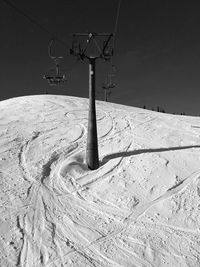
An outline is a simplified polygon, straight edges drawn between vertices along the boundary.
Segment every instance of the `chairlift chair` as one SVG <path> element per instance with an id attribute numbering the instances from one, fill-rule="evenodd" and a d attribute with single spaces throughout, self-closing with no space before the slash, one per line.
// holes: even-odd
<path id="1" fill-rule="evenodd" d="M 62 83 L 66 82 L 66 80 L 65 75 L 61 76 L 52 76 L 44 75 L 44 76 L 43 78 L 47 80 L 49 84 L 49 85 L 53 86 L 60 85 Z"/>
<path id="2" fill-rule="evenodd" d="M 47 80 L 49 84 L 49 85 L 54 86 L 59 85 L 66 82 L 67 80 L 66 76 L 65 74 L 61 74 L 61 72 L 58 65 L 57 64 L 56 69 L 50 69 L 53 70 L 55 72 L 56 70 L 56 73 L 54 74 L 50 74 L 50 73 L 43 76 L 43 78 Z"/>
<path id="3" fill-rule="evenodd" d="M 53 56 L 52 53 L 51 48 L 54 41 L 54 39 L 52 39 L 49 44 L 48 47 L 48 53 L 49 57 L 53 60 L 55 65 L 55 69 L 51 69 L 49 72 L 53 70 L 54 74 L 50 75 L 50 73 L 43 76 L 43 78 L 47 80 L 49 84 L 49 85 L 54 86 L 59 85 L 67 81 L 66 75 L 65 74 L 61 74 L 60 66 L 59 62 L 64 58 L 61 56 Z"/>

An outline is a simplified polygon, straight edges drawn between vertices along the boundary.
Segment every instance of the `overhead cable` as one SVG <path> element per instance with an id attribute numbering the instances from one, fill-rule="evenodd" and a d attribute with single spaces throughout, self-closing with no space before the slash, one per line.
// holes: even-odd
<path id="1" fill-rule="evenodd" d="M 22 10 L 16 6 L 11 2 L 8 0 L 1 0 L 8 5 L 18 13 L 23 16 L 33 24 L 37 26 L 43 31 L 50 35 L 59 42 L 63 44 L 63 45 L 67 45 L 64 41 L 57 37 L 56 36 L 55 34 L 50 31 L 42 25 L 39 22 L 28 15 Z"/>
<path id="2" fill-rule="evenodd" d="M 113 34 L 114 34 L 113 41 L 113 49 L 116 43 L 116 36 L 118 28 L 118 24 L 120 11 L 121 4 L 121 0 L 118 1 L 118 5 L 117 12 L 115 22 Z"/>

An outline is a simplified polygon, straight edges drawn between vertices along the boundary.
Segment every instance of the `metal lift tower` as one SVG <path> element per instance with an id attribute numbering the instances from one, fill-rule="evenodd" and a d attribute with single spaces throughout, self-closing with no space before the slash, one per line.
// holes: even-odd
<path id="1" fill-rule="evenodd" d="M 106 82 L 102 84 L 102 88 L 104 91 L 104 101 L 107 102 L 108 102 L 108 95 L 112 94 L 111 93 L 111 88 L 112 90 L 115 86 L 115 85 L 112 81 L 112 77 L 115 75 L 111 74 L 108 74 L 107 80 Z"/>
<path id="2" fill-rule="evenodd" d="M 95 71 L 96 59 L 101 59 L 109 61 L 113 55 L 113 47 L 110 46 L 110 42 L 114 34 L 106 33 L 77 33 L 72 35 L 74 39 L 72 43 L 72 47 L 70 50 L 70 54 L 77 57 L 78 59 L 83 60 L 87 59 L 89 62 L 89 105 L 88 128 L 87 142 L 86 155 L 86 161 L 88 166 L 92 171 L 99 168 L 98 142 L 97 133 L 96 112 L 95 101 Z M 91 52 L 90 50 L 92 42 L 96 49 L 95 53 Z M 82 45 L 80 41 L 81 38 L 86 38 L 86 44 Z M 103 42 L 100 42 L 96 39 L 103 38 Z"/>

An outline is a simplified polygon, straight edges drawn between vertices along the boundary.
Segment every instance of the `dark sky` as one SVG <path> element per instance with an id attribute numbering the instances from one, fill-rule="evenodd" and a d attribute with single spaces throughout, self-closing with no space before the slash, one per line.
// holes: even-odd
<path id="1" fill-rule="evenodd" d="M 116 86 L 112 91 L 110 102 L 140 107 L 145 105 L 149 108 L 160 106 L 170 113 L 179 113 L 184 112 L 189 115 L 200 115 L 200 5 L 197 1 L 163 1 L 122 0 L 118 24 L 118 31 L 113 61 L 116 68 L 114 80 Z M 59 94 L 88 97 L 88 62 L 76 62 L 75 58 L 69 55 L 69 49 L 71 45 L 71 34 L 75 32 L 113 32 L 118 4 L 118 0 L 61 0 L 57 1 L 45 0 L 38 1 L 12 0 L 12 3 L 51 32 L 52 34 L 47 33 L 14 10 L 2 0 L 0 0 L 0 26 L 1 34 L 0 43 L 1 73 L 0 77 L 1 99 L 5 99 L 17 96 L 35 94 L 43 94 L 47 88 L 49 94 Z M 57 42 L 54 46 L 56 53 L 64 55 L 61 68 L 70 73 L 70 79 L 66 84 L 52 88 L 42 77 L 50 69 L 54 67 L 53 62 L 48 56 L 47 49 L 48 44 L 54 33 L 67 44 L 65 46 Z M 97 99 L 103 99 L 103 91 L 101 87 L 108 73 L 112 71 L 111 64 L 97 60 Z"/>

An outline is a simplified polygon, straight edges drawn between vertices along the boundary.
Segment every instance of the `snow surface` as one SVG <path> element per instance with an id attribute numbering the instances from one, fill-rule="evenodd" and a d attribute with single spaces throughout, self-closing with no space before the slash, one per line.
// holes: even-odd
<path id="1" fill-rule="evenodd" d="M 85 154 L 87 131 L 88 99 L 63 96 L 41 95 L 15 98 L 0 102 L 0 246 L 0 267 L 12 266 L 35 267 L 71 266 L 78 267 L 90 266 L 123 267 L 173 266 L 177 267 L 200 266 L 200 118 L 165 114 L 136 108 L 97 101 L 97 121 L 99 146 L 100 168 L 94 171 L 88 170 L 85 161 Z"/>

